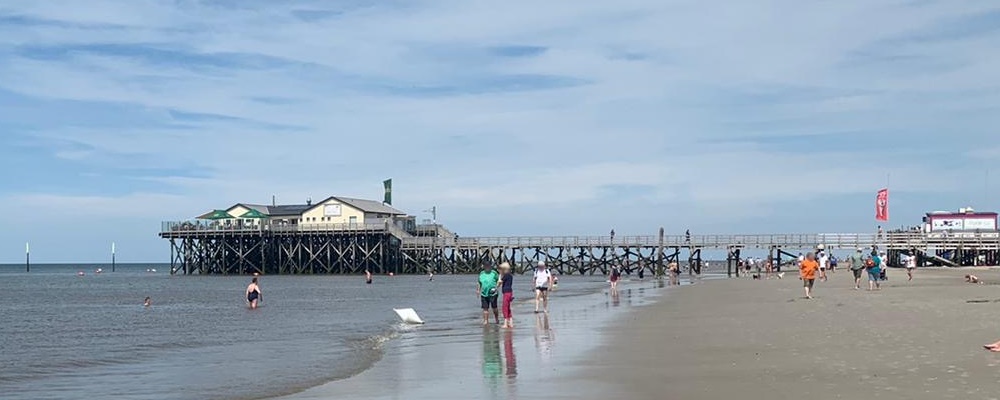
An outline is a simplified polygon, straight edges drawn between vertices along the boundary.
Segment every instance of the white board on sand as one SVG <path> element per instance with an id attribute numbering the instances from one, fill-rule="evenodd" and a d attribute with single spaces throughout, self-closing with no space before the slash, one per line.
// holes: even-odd
<path id="1" fill-rule="evenodd" d="M 411 324 L 424 324 L 424 322 L 412 308 L 406 308 L 404 309 L 394 309 L 395 312 L 400 318 L 404 323 Z"/>

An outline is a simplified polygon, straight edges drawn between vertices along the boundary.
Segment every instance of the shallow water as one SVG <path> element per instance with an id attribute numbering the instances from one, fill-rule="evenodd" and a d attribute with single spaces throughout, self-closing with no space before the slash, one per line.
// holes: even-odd
<path id="1" fill-rule="evenodd" d="M 348 378 L 371 368 L 382 357 L 385 343 L 420 354 L 420 346 L 438 346 L 459 343 L 477 343 L 494 350 L 504 339 L 498 332 L 476 337 L 467 333 L 479 331 L 475 276 L 437 276 L 432 283 L 421 276 L 377 277 L 373 285 L 364 285 L 362 277 L 306 276 L 262 276 L 263 301 L 260 310 L 248 311 L 242 298 L 249 277 L 170 276 L 164 272 L 146 273 L 147 266 L 120 266 L 116 273 L 93 274 L 94 267 L 40 266 L 25 274 L 17 268 L 0 268 L 0 320 L 0 393 L 7 399 L 112 398 L 143 399 L 239 399 L 283 396 Z M 561 277 L 558 301 L 582 309 L 593 300 L 583 301 L 605 285 L 602 277 Z M 429 324 L 416 329 L 399 324 L 391 308 L 414 307 Z M 531 296 L 529 280 L 519 276 L 515 283 L 519 310 L 530 306 L 523 302 Z M 497 369 L 499 360 L 491 353 L 483 368 Z M 141 306 L 145 296 L 152 297 L 153 307 Z M 82 278 L 75 275 L 77 268 L 88 272 Z"/>

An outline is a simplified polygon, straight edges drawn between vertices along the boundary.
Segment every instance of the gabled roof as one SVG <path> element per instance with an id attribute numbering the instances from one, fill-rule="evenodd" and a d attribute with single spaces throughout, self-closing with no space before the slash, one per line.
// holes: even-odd
<path id="1" fill-rule="evenodd" d="M 313 206 L 305 204 L 297 205 L 277 205 L 273 206 L 252 204 L 241 203 L 228 208 L 231 209 L 240 206 L 249 209 L 257 211 L 270 217 L 278 217 L 299 216 L 306 210 Z"/>
<path id="2" fill-rule="evenodd" d="M 406 215 L 406 213 L 402 211 L 376 201 L 344 197 L 332 196 L 311 206 L 303 212 L 316 208 L 331 200 L 335 200 L 367 213 L 371 213 L 395 215 Z"/>
<path id="3" fill-rule="evenodd" d="M 311 204 L 277 205 L 264 205 L 241 203 L 235 205 L 227 209 L 227 211 L 237 207 L 242 207 L 259 212 L 273 218 L 276 217 L 284 217 L 299 216 L 308 211 L 316 208 L 331 200 L 335 200 L 366 213 L 370 213 L 394 215 L 408 215 L 404 212 L 384 204 L 377 201 L 336 196 L 332 196 L 320 202 Z"/>

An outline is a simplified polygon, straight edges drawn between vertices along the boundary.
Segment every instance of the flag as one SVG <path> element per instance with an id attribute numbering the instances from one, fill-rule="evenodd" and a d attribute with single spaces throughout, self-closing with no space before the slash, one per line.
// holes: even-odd
<path id="1" fill-rule="evenodd" d="M 392 204 L 392 179 L 388 179 L 383 182 L 384 188 L 384 198 L 383 203 L 390 205 Z"/>
<path id="2" fill-rule="evenodd" d="M 889 194 L 887 188 L 879 190 L 877 193 L 875 208 L 875 219 L 878 221 L 888 221 L 889 217 L 888 198 Z"/>

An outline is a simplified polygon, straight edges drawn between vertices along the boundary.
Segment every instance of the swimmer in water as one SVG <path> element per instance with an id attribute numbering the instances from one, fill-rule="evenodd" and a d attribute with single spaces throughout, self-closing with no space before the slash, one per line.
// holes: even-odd
<path id="1" fill-rule="evenodd" d="M 252 281 L 248 286 L 246 290 L 246 298 L 249 305 L 251 309 L 257 309 L 258 301 L 262 298 L 260 289 L 258 285 L 258 280 L 255 276 Z"/>
<path id="2" fill-rule="evenodd" d="M 150 307 L 151 305 L 151 298 L 147 296 L 144 300 L 144 307 Z"/>
<path id="3" fill-rule="evenodd" d="M 365 272 L 366 280 L 366 284 L 372 284 L 373 280 L 372 275 L 370 271 L 366 269 Z"/>

